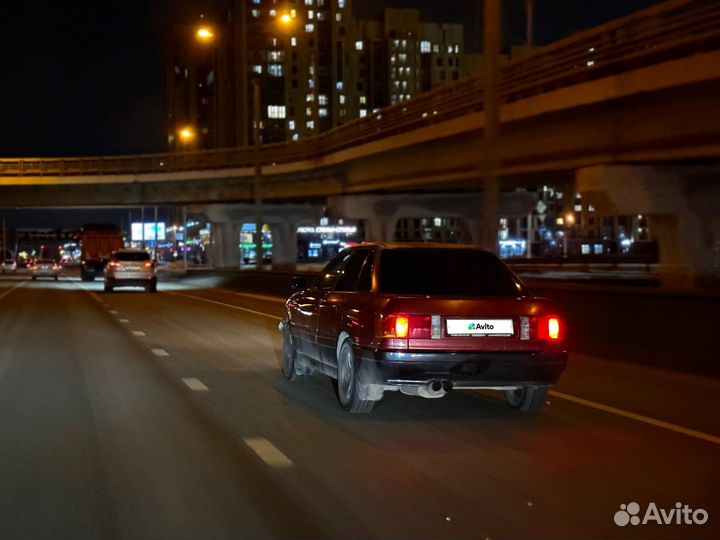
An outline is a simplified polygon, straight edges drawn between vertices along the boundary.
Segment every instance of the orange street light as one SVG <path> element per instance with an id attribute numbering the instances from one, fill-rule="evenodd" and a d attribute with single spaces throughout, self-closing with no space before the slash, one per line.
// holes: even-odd
<path id="1" fill-rule="evenodd" d="M 195 34 L 197 40 L 203 43 L 209 43 L 214 39 L 215 35 L 211 27 L 204 25 L 198 28 Z"/>
<path id="2" fill-rule="evenodd" d="M 286 12 L 281 15 L 279 19 L 281 23 L 285 25 L 289 25 L 293 23 L 292 16 L 288 13 Z"/>
<path id="3" fill-rule="evenodd" d="M 564 220 L 565 224 L 571 226 L 575 223 L 576 219 L 573 213 L 567 213 Z"/>
<path id="4" fill-rule="evenodd" d="M 188 126 L 181 129 L 178 133 L 180 140 L 184 143 L 190 143 L 195 137 L 195 133 L 192 128 Z"/>

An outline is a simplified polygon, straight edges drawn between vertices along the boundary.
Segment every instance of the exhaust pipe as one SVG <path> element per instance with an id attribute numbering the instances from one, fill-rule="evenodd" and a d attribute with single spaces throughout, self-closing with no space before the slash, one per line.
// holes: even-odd
<path id="1" fill-rule="evenodd" d="M 418 387 L 418 395 L 425 398 L 440 398 L 444 396 L 447 392 L 443 387 L 443 382 L 439 380 L 433 380 L 428 383 L 424 386 Z"/>

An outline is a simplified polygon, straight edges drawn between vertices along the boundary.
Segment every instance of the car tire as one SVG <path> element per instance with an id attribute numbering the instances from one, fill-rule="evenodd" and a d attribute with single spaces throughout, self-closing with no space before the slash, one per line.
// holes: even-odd
<path id="1" fill-rule="evenodd" d="M 157 291 L 157 283 L 155 282 L 151 282 L 150 284 L 146 286 L 146 291 L 150 293 L 156 293 Z"/>
<path id="2" fill-rule="evenodd" d="M 293 345 L 289 329 L 289 323 L 285 320 L 283 327 L 283 352 L 281 370 L 282 373 L 285 378 L 290 381 L 296 381 L 305 378 L 306 375 L 298 372 L 296 363 L 297 357 L 297 350 L 294 344 Z"/>
<path id="3" fill-rule="evenodd" d="M 368 413 L 372 411 L 375 403 L 373 400 L 361 399 L 362 389 L 362 383 L 359 379 L 357 366 L 351 340 L 346 339 L 340 348 L 337 360 L 338 372 L 338 376 L 335 384 L 338 400 L 343 409 L 351 413 Z"/>
<path id="4" fill-rule="evenodd" d="M 54 280 L 57 281 L 58 280 L 58 276 L 54 276 Z"/>
<path id="5" fill-rule="evenodd" d="M 539 411 L 545 406 L 550 386 L 524 386 L 514 390 L 505 390 L 505 395 L 508 405 L 512 408 L 523 411 Z"/>
<path id="6" fill-rule="evenodd" d="M 37 278 L 37 276 L 32 276 L 32 280 L 36 280 Z"/>

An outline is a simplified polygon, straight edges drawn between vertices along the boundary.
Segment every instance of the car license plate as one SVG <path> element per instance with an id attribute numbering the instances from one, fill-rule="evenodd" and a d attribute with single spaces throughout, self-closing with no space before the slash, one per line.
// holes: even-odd
<path id="1" fill-rule="evenodd" d="M 514 332 L 512 319 L 447 319 L 447 333 L 451 336 L 512 336 Z"/>

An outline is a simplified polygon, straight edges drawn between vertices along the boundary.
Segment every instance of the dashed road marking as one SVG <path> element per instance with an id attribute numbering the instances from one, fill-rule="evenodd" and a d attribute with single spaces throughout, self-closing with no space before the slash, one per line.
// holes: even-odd
<path id="1" fill-rule="evenodd" d="M 168 352 L 164 349 L 162 348 L 151 348 L 151 351 L 157 356 L 162 357 L 166 357 L 170 356 Z"/>
<path id="2" fill-rule="evenodd" d="M 114 315 L 120 314 L 119 313 L 119 312 L 115 310 L 110 310 L 109 312 Z"/>
<path id="3" fill-rule="evenodd" d="M 169 292 L 168 294 L 186 297 L 218 305 L 221 305 L 229 308 L 238 310 L 261 316 L 280 321 L 284 320 L 280 317 L 279 317 L 262 312 L 234 305 L 221 302 L 198 296 L 183 293 L 175 292 Z"/>
<path id="4" fill-rule="evenodd" d="M 720 444 L 720 437 L 677 425 L 667 422 L 599 403 L 567 394 L 552 390 L 548 393 L 555 397 L 569 401 L 602 411 L 634 420 L 643 423 L 698 439 L 716 444 Z"/>
<path id="5" fill-rule="evenodd" d="M 292 467 L 293 463 L 289 458 L 268 440 L 262 437 L 246 437 L 243 440 L 264 462 L 273 467 L 283 468 Z"/>
<path id="6" fill-rule="evenodd" d="M 124 324 L 128 324 L 130 321 L 128 319 L 124 319 L 120 318 L 122 319 L 118 319 L 119 322 Z"/>
<path id="7" fill-rule="evenodd" d="M 143 337 L 141 336 L 146 336 L 146 333 L 142 331 L 138 330 L 132 330 L 132 333 L 136 336 Z"/>
<path id="8" fill-rule="evenodd" d="M 198 391 L 209 391 L 208 387 L 202 383 L 199 379 L 195 378 L 183 378 L 182 380 L 191 390 Z"/>

